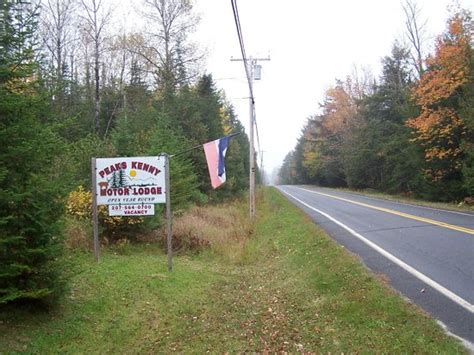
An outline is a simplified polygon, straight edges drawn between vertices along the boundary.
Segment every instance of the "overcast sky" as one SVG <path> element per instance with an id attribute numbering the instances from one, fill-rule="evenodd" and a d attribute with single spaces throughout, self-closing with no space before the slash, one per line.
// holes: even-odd
<path id="1" fill-rule="evenodd" d="M 370 68 L 375 76 L 380 75 L 380 59 L 390 53 L 394 40 L 404 38 L 404 17 L 401 0 L 296 0 L 292 1 L 274 0 L 237 0 L 247 55 L 254 57 L 271 57 L 271 61 L 262 63 L 262 80 L 255 82 L 256 115 L 259 128 L 261 147 L 264 152 L 264 165 L 268 172 L 280 165 L 286 154 L 293 149 L 307 118 L 317 112 L 325 90 L 334 83 L 337 78 L 343 79 L 353 71 L 354 66 Z M 230 61 L 231 56 L 240 58 L 240 52 L 230 0 L 194 0 L 195 8 L 200 14 L 201 19 L 196 36 L 199 44 L 207 49 L 206 71 L 212 74 L 219 88 L 224 89 L 228 98 L 233 104 L 239 117 L 247 131 L 249 118 L 248 94 L 243 63 Z M 427 33 L 431 36 L 429 43 L 444 30 L 451 0 L 418 0 L 423 16 L 427 21 Z M 474 9 L 474 0 L 461 0 L 462 8 Z"/>

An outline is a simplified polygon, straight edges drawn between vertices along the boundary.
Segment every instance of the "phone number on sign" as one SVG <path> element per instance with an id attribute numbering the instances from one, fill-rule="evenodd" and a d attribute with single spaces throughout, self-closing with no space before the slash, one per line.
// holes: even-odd
<path id="1" fill-rule="evenodd" d="M 152 209 L 153 207 L 153 205 L 146 204 L 148 205 L 112 205 L 110 206 L 112 210 L 116 211 L 125 210 L 143 210 Z"/>
<path id="2" fill-rule="evenodd" d="M 139 205 L 109 205 L 109 215 L 114 216 L 140 215 L 154 215 L 154 204 L 141 204 Z"/>

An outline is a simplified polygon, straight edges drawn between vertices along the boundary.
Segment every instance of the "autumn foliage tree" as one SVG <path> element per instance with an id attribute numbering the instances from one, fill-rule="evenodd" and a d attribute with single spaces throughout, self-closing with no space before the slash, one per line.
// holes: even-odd
<path id="1" fill-rule="evenodd" d="M 356 89 L 351 77 L 344 81 L 337 81 L 335 85 L 326 91 L 324 100 L 321 104 L 321 113 L 308 119 L 293 153 L 286 158 L 280 176 L 281 181 L 296 183 L 314 183 L 332 186 L 343 186 L 347 184 L 346 175 L 348 150 L 350 151 L 355 139 L 354 133 L 363 124 L 358 109 L 358 98 L 364 95 L 363 90 Z"/>
<path id="2" fill-rule="evenodd" d="M 448 198 L 455 198 L 463 194 L 458 185 L 461 185 L 464 154 L 462 142 L 467 132 L 465 119 L 460 115 L 460 105 L 466 90 L 466 86 L 469 82 L 472 56 L 472 49 L 470 43 L 470 15 L 465 12 L 459 12 L 449 19 L 446 33 L 437 40 L 435 54 L 427 59 L 427 70 L 412 90 L 412 97 L 414 101 L 420 108 L 420 115 L 407 121 L 407 125 L 413 130 L 414 137 L 413 141 L 421 145 L 424 150 L 424 156 L 427 164 L 424 170 L 426 177 Z"/>
<path id="3" fill-rule="evenodd" d="M 421 36 L 417 22 L 418 10 L 414 2 L 406 1 L 405 10 L 412 43 L 416 52 L 414 58 L 407 47 L 397 41 L 393 44 L 391 55 L 382 58 L 382 72 L 378 80 L 358 80 L 356 76 L 351 76 L 326 91 L 320 113 L 308 119 L 293 151 L 285 158 L 280 173 L 280 182 L 285 183 L 310 183 L 329 186 L 346 186 L 359 189 L 367 188 L 435 200 L 458 201 L 467 196 L 474 196 L 474 66 L 471 34 L 473 30 L 470 12 L 459 9 L 449 18 L 446 32 L 436 40 L 433 54 L 422 63 Z"/>

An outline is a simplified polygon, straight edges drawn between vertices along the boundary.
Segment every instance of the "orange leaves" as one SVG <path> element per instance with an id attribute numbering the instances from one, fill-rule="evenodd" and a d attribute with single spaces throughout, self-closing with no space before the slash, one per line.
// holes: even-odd
<path id="1" fill-rule="evenodd" d="M 461 152 L 462 151 L 458 148 L 447 148 L 449 149 L 438 147 L 433 147 L 426 150 L 426 157 L 427 161 L 430 161 L 436 159 L 441 159 L 439 160 L 448 159 L 452 159 L 458 157 Z"/>
<path id="2" fill-rule="evenodd" d="M 415 130 L 415 131 L 418 136 L 413 140 L 422 142 L 426 141 L 430 141 L 437 138 L 449 138 L 453 131 L 458 131 L 458 128 L 463 128 L 463 122 L 457 115 L 456 111 L 452 108 L 446 107 L 441 107 L 432 110 L 430 109 L 423 110 L 419 117 L 407 121 L 408 126 Z"/>
<path id="3" fill-rule="evenodd" d="M 468 82 L 470 73 L 470 32 L 466 19 L 460 15 L 456 15 L 448 22 L 448 32 L 438 39 L 434 56 L 427 60 L 428 68 L 412 91 L 412 97 L 421 110 L 420 115 L 407 121 L 406 125 L 413 129 L 415 136 L 414 141 L 420 143 L 424 148 L 426 161 L 438 164 L 436 168 L 429 169 L 424 172 L 434 181 L 439 181 L 450 172 L 460 169 L 459 159 L 462 154 L 460 143 L 462 137 L 465 133 L 465 125 L 458 112 L 458 98 L 460 89 Z"/>
<path id="4" fill-rule="evenodd" d="M 450 21 L 448 26 L 450 31 L 445 36 L 438 39 L 434 56 L 427 59 L 428 71 L 422 76 L 412 92 L 413 97 L 416 103 L 424 109 L 430 106 L 437 104 L 453 95 L 455 91 L 467 82 L 469 77 L 470 41 L 470 35 L 469 30 L 460 16 L 454 16 Z"/>
<path id="5" fill-rule="evenodd" d="M 351 97 L 341 85 L 326 90 L 326 97 L 322 106 L 324 119 L 322 122 L 322 126 L 331 134 L 336 134 L 344 132 L 349 124 L 354 122 L 357 116 L 357 107 Z"/>
<path id="6" fill-rule="evenodd" d="M 449 30 L 449 34 L 453 36 L 463 36 L 465 33 L 465 27 L 464 29 L 462 18 L 459 16 L 455 16 L 453 20 L 449 22 L 448 26 Z"/>
<path id="7" fill-rule="evenodd" d="M 419 106 L 424 107 L 435 104 L 441 100 L 448 98 L 460 87 L 468 81 L 469 64 L 468 47 L 459 45 L 446 44 L 438 47 L 437 56 L 429 59 L 427 62 L 430 69 L 421 77 L 420 81 L 413 90 L 413 94 L 415 101 Z"/>
<path id="8" fill-rule="evenodd" d="M 441 107 L 436 110 L 429 110 L 422 112 L 422 114 L 416 118 L 408 121 L 407 125 L 415 130 L 416 137 L 412 140 L 418 142 L 425 147 L 425 158 L 428 163 L 436 159 L 441 160 L 454 160 L 463 152 L 459 147 L 459 139 L 464 133 L 464 126 L 463 122 L 457 115 L 454 109 L 445 107 Z"/>
<path id="9" fill-rule="evenodd" d="M 448 98 L 460 87 L 468 81 L 469 67 L 469 55 L 470 49 L 468 32 L 464 35 L 453 35 L 447 36 L 451 39 L 438 39 L 435 56 L 428 59 L 427 63 L 430 69 L 420 78 L 420 82 L 415 87 L 413 91 L 413 95 L 417 104 L 422 107 L 430 106 L 444 99 Z M 456 17 L 452 20 L 450 28 L 460 31 L 458 27 L 463 25 L 461 19 Z"/>

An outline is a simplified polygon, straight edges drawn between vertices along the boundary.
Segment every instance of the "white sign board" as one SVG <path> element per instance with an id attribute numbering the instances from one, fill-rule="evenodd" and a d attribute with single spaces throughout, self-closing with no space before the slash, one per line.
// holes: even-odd
<path id="1" fill-rule="evenodd" d="M 135 205 L 129 204 L 127 205 L 109 205 L 109 216 L 140 216 L 155 215 L 155 204 L 141 204 Z"/>
<path id="2" fill-rule="evenodd" d="M 96 159 L 96 185 L 97 205 L 147 205 L 159 203 L 166 203 L 165 188 L 165 158 L 156 156 L 154 157 L 134 157 L 100 158 Z"/>

